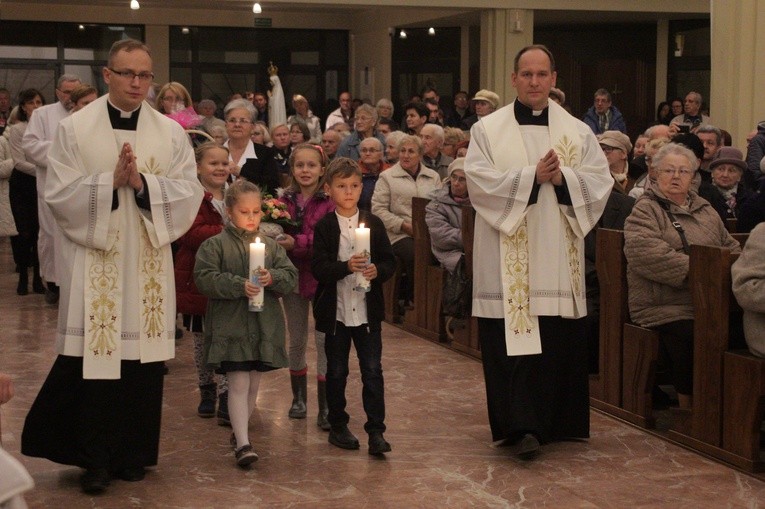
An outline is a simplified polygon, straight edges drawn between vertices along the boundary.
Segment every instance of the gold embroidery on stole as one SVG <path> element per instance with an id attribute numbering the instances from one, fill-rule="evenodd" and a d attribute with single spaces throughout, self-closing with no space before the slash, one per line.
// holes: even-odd
<path id="1" fill-rule="evenodd" d="M 162 284 L 165 279 L 165 271 L 161 250 L 153 247 L 149 239 L 145 226 L 142 222 L 142 250 L 140 271 L 142 280 L 143 306 L 143 318 L 142 331 L 145 337 L 150 341 L 154 338 L 161 341 L 165 330 L 164 296 L 164 289 Z"/>
<path id="2" fill-rule="evenodd" d="M 118 248 L 118 237 L 113 248 L 109 251 L 90 249 L 87 254 L 91 259 L 87 281 L 91 296 L 87 321 L 88 327 L 85 336 L 88 340 L 87 351 L 91 353 L 94 358 L 100 356 L 111 356 L 119 347 L 118 343 L 120 336 L 118 324 L 118 317 L 121 310 L 117 309 L 119 285 L 119 278 L 118 259 L 120 255 Z"/>
<path id="3" fill-rule="evenodd" d="M 530 315 L 529 300 L 528 263 L 528 233 L 525 219 L 512 236 L 502 235 L 502 241 L 505 247 L 504 270 L 505 297 L 507 301 L 506 312 L 507 329 L 511 331 L 515 336 L 531 334 L 536 322 Z"/>

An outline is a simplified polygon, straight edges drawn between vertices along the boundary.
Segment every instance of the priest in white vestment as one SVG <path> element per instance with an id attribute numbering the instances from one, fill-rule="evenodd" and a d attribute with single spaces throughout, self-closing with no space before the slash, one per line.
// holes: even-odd
<path id="1" fill-rule="evenodd" d="M 28 416 L 22 438 L 22 453 L 85 468 L 80 484 L 86 493 L 99 493 L 108 487 L 111 476 L 132 482 L 143 479 L 145 467 L 157 464 L 164 362 L 175 355 L 175 290 L 170 243 L 186 232 L 196 216 L 204 192 L 197 181 L 195 160 L 188 138 L 179 124 L 152 109 L 144 100 L 154 77 L 149 49 L 137 40 L 120 40 L 113 45 L 103 76 L 110 92 L 61 122 L 48 156 L 50 160 L 44 195 L 63 234 L 60 255 L 63 264 L 56 347 L 59 355 Z"/>
<path id="2" fill-rule="evenodd" d="M 39 229 L 37 245 L 41 277 L 47 282 L 46 302 L 54 304 L 59 300 L 59 283 L 57 248 L 60 247 L 61 233 L 44 198 L 45 184 L 48 167 L 48 153 L 60 121 L 69 115 L 74 105 L 70 99 L 70 93 L 82 83 L 76 75 L 64 74 L 58 79 L 55 92 L 58 102 L 41 107 L 34 111 L 22 138 L 22 147 L 28 160 L 34 163 L 36 167 L 37 202 L 39 223 Z"/>
<path id="3" fill-rule="evenodd" d="M 515 446 L 520 458 L 531 459 L 537 455 L 541 444 L 557 440 L 589 437 L 588 367 L 585 322 L 581 318 L 586 315 L 584 237 L 595 226 L 605 206 L 613 184 L 606 159 L 591 129 L 553 102 L 548 102 L 548 95 L 556 80 L 553 55 L 543 46 L 536 45 L 522 49 L 516 57 L 512 80 L 518 96 L 515 102 L 479 120 L 471 130 L 471 142 L 464 165 L 471 201 L 477 212 L 474 247 L 473 315 L 477 317 L 486 385 L 488 407 L 493 440 Z"/>

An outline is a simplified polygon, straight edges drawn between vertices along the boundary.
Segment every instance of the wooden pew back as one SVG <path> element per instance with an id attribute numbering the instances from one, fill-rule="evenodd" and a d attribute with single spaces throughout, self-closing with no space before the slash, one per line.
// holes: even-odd
<path id="1" fill-rule="evenodd" d="M 729 249 L 711 246 L 691 245 L 688 281 L 694 308 L 694 346 L 693 403 L 690 421 L 674 423 L 670 436 L 702 451 L 706 444 L 716 447 L 721 447 L 723 396 L 723 361 L 725 351 L 729 349 L 729 319 L 733 302 L 730 267 L 737 257 Z"/>
<path id="2" fill-rule="evenodd" d="M 477 320 L 474 316 L 465 321 L 466 323 L 465 328 L 455 330 L 452 338 L 451 345 L 452 348 L 476 358 L 480 359 L 481 355 L 478 334 Z M 471 207 L 463 206 L 462 211 L 462 236 L 465 255 L 466 273 L 472 278 L 473 273 L 474 245 L 475 232 L 474 228 L 475 222 L 475 210 Z"/>
<path id="3" fill-rule="evenodd" d="M 414 309 L 407 312 L 404 319 L 404 328 L 424 338 L 438 342 L 443 341 L 445 337 L 443 317 L 441 315 L 441 300 L 444 272 L 439 263 L 432 253 L 431 244 L 431 237 L 425 219 L 425 209 L 431 199 L 419 197 L 412 197 L 412 220 L 414 244 L 414 254 L 415 272 L 410 279 L 410 284 L 414 284 Z"/>
<path id="4" fill-rule="evenodd" d="M 596 231 L 596 264 L 600 293 L 599 344 L 598 374 L 590 376 L 590 397 L 592 406 L 606 410 L 601 403 L 620 407 L 622 398 L 622 337 L 624 324 L 629 321 L 626 274 L 626 259 L 623 252 L 624 242 L 624 231 L 601 228 Z"/>

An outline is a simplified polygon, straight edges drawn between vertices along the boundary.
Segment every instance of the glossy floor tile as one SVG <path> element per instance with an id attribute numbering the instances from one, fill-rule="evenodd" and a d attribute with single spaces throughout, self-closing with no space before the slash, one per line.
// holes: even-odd
<path id="1" fill-rule="evenodd" d="M 24 463 L 36 481 L 36 488 L 26 496 L 30 507 L 75 508 L 251 508 L 521 508 L 544 507 L 567 508 L 703 508 L 765 506 L 765 483 L 593 411 L 590 441 L 547 445 L 535 462 L 525 463 L 513 457 L 508 449 L 491 446 L 480 363 L 393 327 L 385 325 L 383 363 L 385 377 L 388 433 L 394 451 L 382 459 L 367 455 L 359 376 L 354 357 L 348 395 L 351 428 L 362 441 L 361 451 L 344 451 L 327 444 L 327 434 L 315 425 L 315 349 L 309 346 L 309 419 L 293 421 L 286 416 L 292 398 L 287 370 L 264 374 L 257 409 L 251 420 L 250 433 L 260 460 L 248 472 L 237 468 L 228 442 L 230 429 L 196 416 L 198 400 L 190 334 L 178 343 L 178 357 L 168 363 L 170 372 L 166 379 L 159 465 L 140 483 L 115 482 L 103 496 L 82 495 L 78 486 L 79 469 L 19 455 L 19 443 L 23 420 L 54 359 L 53 346 L 56 309 L 44 303 L 42 295 L 16 296 L 16 281 L 7 238 L 0 241 L 0 370 L 13 374 L 17 396 L 1 409 L 3 445 Z"/>

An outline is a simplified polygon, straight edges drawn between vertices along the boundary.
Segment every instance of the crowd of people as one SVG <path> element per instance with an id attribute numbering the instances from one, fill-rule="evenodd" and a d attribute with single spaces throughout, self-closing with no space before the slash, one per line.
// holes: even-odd
<path id="1" fill-rule="evenodd" d="M 198 415 L 232 427 L 231 443 L 238 466 L 247 467 L 259 458 L 250 444 L 248 426 L 263 373 L 287 367 L 292 384 L 291 419 L 308 416 L 308 317 L 312 308 L 316 325 L 317 425 L 337 448 L 359 449 L 344 405 L 349 349 L 354 344 L 360 361 L 370 454 L 387 454 L 381 332 L 384 311 L 381 284 L 393 275 L 397 257 L 403 272 L 398 300 L 402 310 L 414 306 L 413 196 L 432 199 L 425 212 L 435 256 L 449 274 L 464 268 L 461 207 L 472 206 L 476 212 L 472 306 L 478 321 L 492 438 L 515 448 L 522 459 L 533 459 L 546 442 L 589 437 L 587 373 L 597 346 L 597 276 L 594 272 L 594 232 L 600 227 L 624 229 L 631 319 L 660 332 L 681 407 L 691 406 L 694 316 L 687 286 L 688 244 L 703 243 L 738 249 L 724 222 L 736 218 L 738 231 L 762 235 L 765 214 L 765 122 L 752 134 L 746 158 L 703 111 L 699 93 L 660 103 L 655 124 L 632 141 L 626 133 L 628 123 L 605 88 L 595 91 L 593 105 L 579 121 L 565 109 L 565 93 L 557 88 L 554 56 L 544 46 L 532 45 L 516 54 L 512 80 L 518 99 L 505 106 L 494 91 L 456 92 L 450 106 L 429 86 L 403 106 L 401 127 L 393 118 L 396 106 L 388 99 L 356 104 L 347 91 L 338 96 L 339 107 L 322 120 L 313 114 L 307 97 L 295 93 L 286 123 L 269 123 L 268 95 L 258 91 L 236 94 L 224 106 L 206 98 L 195 103 L 184 85 L 173 81 L 156 88 L 153 104 L 147 104 L 154 76 L 149 48 L 136 41 L 115 43 L 103 72 L 109 95 L 102 96 L 75 76 L 63 75 L 56 84 L 57 102 L 47 105 L 39 90 L 22 90 L 12 111 L 8 91 L 0 88 L 4 132 L 0 138 L 0 234 L 11 238 L 20 296 L 32 290 L 60 309 L 56 361 L 29 414 L 22 439 L 22 452 L 85 468 L 81 481 L 86 493 L 104 492 L 112 478 L 138 482 L 157 457 L 164 361 L 174 356 L 177 310 L 193 339 L 199 391 Z M 747 334 L 762 334 L 762 255 L 744 252 L 736 281 L 752 313 Z M 252 268 L 250 245 L 264 244 L 264 265 Z M 359 254 L 357 233 L 366 225 L 370 246 Z M 110 132 L 118 142 L 95 142 Z M 762 356 L 761 338 L 751 350 Z"/>

